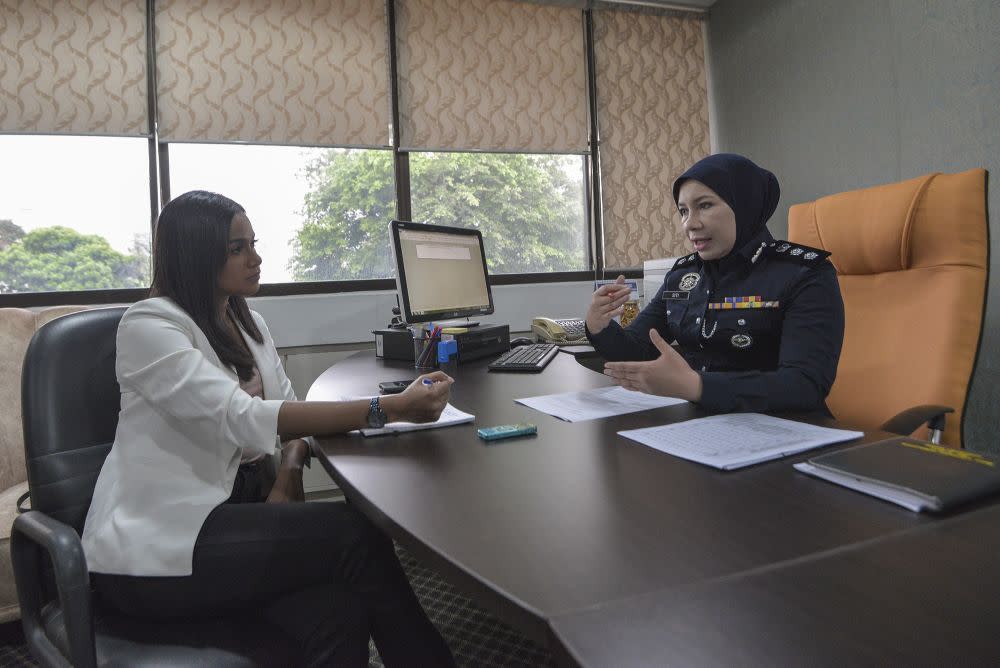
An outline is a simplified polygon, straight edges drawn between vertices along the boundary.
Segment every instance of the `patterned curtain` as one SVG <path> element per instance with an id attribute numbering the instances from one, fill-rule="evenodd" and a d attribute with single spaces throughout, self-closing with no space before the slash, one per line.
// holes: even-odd
<path id="1" fill-rule="evenodd" d="M 299 0 L 295 2 L 275 2 L 271 0 L 242 0 L 233 3 L 214 0 L 161 0 L 156 4 L 159 136 L 165 141 L 246 141 L 294 145 L 385 146 L 391 144 L 385 5 L 383 0 Z"/>
<path id="2" fill-rule="evenodd" d="M 148 136 L 145 1 L 139 0 L 114 2 L 110 0 L 0 0 L 0 132 L 16 132 Z"/>
<path id="3" fill-rule="evenodd" d="M 594 12 L 598 113 L 601 138 L 601 162 L 605 257 L 607 267 L 639 267 L 645 259 L 676 256 L 690 253 L 672 197 L 672 181 L 690 165 L 710 152 L 704 43 L 701 19 L 621 11 Z"/>
<path id="4" fill-rule="evenodd" d="M 509 150 L 528 152 L 588 152 L 588 119 L 583 28 L 581 10 L 494 0 L 398 0 L 397 25 L 401 144 L 408 149 Z"/>

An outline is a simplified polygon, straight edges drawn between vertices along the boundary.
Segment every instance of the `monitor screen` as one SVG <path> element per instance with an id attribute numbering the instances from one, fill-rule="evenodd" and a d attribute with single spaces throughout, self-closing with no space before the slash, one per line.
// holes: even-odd
<path id="1" fill-rule="evenodd" d="M 492 314 L 494 310 L 481 232 L 477 230 L 398 221 L 390 222 L 390 235 L 402 308 L 403 319 L 408 323 L 415 323 Z"/>

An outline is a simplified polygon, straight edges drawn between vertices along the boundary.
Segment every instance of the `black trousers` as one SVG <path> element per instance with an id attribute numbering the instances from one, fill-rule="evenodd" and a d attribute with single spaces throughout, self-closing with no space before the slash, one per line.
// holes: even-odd
<path id="1" fill-rule="evenodd" d="M 261 503 L 254 472 L 246 472 L 242 487 L 238 483 L 233 498 L 213 510 L 204 523 L 194 546 L 193 575 L 178 577 L 140 577 L 92 573 L 95 588 L 104 601 L 130 616 L 167 619 L 246 614 L 253 610 L 298 641 L 309 666 L 368 666 L 368 637 L 372 637 L 386 666 L 451 666 L 455 663 L 447 646 L 422 609 L 397 558 L 391 541 L 359 512 L 346 503 Z"/>

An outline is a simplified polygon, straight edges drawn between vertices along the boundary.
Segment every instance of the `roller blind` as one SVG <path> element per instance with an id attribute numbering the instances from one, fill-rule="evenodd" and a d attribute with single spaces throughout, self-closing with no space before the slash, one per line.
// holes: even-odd
<path id="1" fill-rule="evenodd" d="M 675 256 L 690 253 L 671 194 L 672 180 L 710 150 L 704 43 L 701 18 L 599 10 L 594 16 L 598 117 L 601 141 L 602 206 L 606 265 L 610 267 L 638 267 L 646 259 Z"/>
<path id="2" fill-rule="evenodd" d="M 402 146 L 407 149 L 430 150 L 506 150 L 528 152 L 586 152 L 588 147 L 588 119 L 582 15 L 579 9 L 528 4 L 503 0 L 397 0 L 397 21 L 399 100 Z"/>
<path id="3" fill-rule="evenodd" d="M 293 3 L 268 0 L 160 0 L 156 5 L 159 132 L 163 141 L 245 141 L 294 145 L 383 146 L 390 144 L 386 24 L 384 0 L 299 0 Z"/>
<path id="4" fill-rule="evenodd" d="M 140 136 L 148 134 L 145 2 L 139 0 L 115 2 L 110 0 L 0 0 L 0 132 L 21 132 Z"/>

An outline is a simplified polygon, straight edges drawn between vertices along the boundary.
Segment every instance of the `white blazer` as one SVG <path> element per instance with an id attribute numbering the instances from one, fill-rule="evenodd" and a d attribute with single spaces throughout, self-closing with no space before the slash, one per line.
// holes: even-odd
<path id="1" fill-rule="evenodd" d="M 178 576 L 191 575 L 194 543 L 208 514 L 230 496 L 243 451 L 272 454 L 278 445 L 277 418 L 282 402 L 296 399 L 263 318 L 256 311 L 251 313 L 265 340 L 260 344 L 244 334 L 259 371 L 266 400 L 250 396 L 241 389 L 235 371 L 222 363 L 202 331 L 184 310 L 168 298 L 153 298 L 136 303 L 125 312 L 117 332 L 116 375 L 121 388 L 121 409 L 114 444 L 101 469 L 81 537 L 89 571 L 138 576 Z"/>

